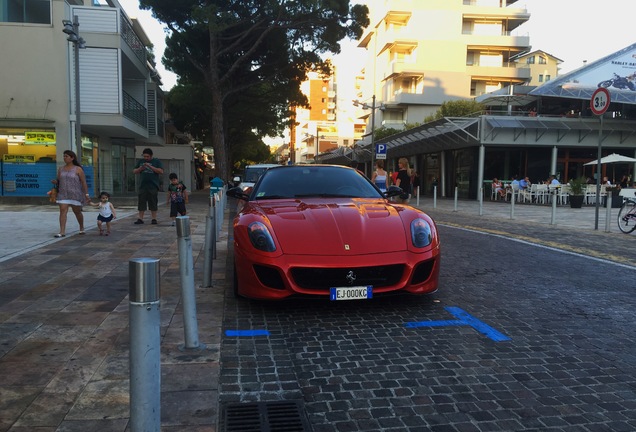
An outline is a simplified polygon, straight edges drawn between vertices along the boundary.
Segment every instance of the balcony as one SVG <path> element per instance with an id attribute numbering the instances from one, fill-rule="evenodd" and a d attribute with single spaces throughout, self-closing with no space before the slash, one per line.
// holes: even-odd
<path id="1" fill-rule="evenodd" d="M 502 66 L 482 66 L 478 64 L 467 65 L 466 72 L 474 78 L 472 79 L 479 79 L 479 77 L 483 77 L 486 79 L 513 79 L 523 81 L 531 79 L 531 72 L 529 68 L 520 68 L 516 67 L 516 63 L 503 63 Z"/>
<path id="2" fill-rule="evenodd" d="M 411 93 L 396 91 L 393 96 L 386 101 L 386 105 L 418 105 L 427 104 L 426 99 L 424 94 L 420 93 Z"/>
<path id="3" fill-rule="evenodd" d="M 404 130 L 405 128 L 405 122 L 402 120 L 383 120 L 382 122 L 382 126 L 386 128 L 394 129 L 399 130 Z"/>
<path id="4" fill-rule="evenodd" d="M 521 50 L 530 47 L 530 36 L 523 36 L 506 34 L 496 35 L 492 35 L 474 34 L 473 32 L 463 31 L 463 37 L 468 48 L 473 49 L 493 47 L 502 48 L 516 48 Z"/>
<path id="5" fill-rule="evenodd" d="M 391 79 L 399 77 L 422 77 L 424 74 L 424 68 L 419 68 L 415 62 L 409 62 L 395 61 L 390 64 L 390 67 L 388 71 L 388 75 L 384 79 L 385 81 Z"/>
<path id="6" fill-rule="evenodd" d="M 159 85 L 152 80 L 151 76 L 154 66 L 149 59 L 147 47 L 150 43 L 138 22 L 134 19 L 128 19 L 122 9 L 111 7 L 92 7 L 81 6 L 72 8 L 72 14 L 78 16 L 81 32 L 88 43 L 88 47 L 80 56 L 83 73 L 81 77 L 82 117 L 82 127 L 95 134 L 136 139 L 161 139 L 163 135 L 162 105 L 160 101 L 153 99 L 152 103 L 157 105 L 159 112 L 155 112 L 155 105 L 145 105 L 151 103 L 148 91 Z"/>

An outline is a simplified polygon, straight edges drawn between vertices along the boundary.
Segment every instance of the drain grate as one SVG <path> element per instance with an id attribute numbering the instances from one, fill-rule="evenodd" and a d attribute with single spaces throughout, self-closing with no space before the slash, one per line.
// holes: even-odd
<path id="1" fill-rule="evenodd" d="M 312 431 L 299 401 L 272 401 L 268 402 L 230 403 L 221 406 L 220 420 L 221 432 L 310 432 Z"/>

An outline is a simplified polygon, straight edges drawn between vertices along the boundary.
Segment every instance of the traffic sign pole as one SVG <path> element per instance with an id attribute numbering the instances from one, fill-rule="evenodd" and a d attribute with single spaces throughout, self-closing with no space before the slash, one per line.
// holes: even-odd
<path id="1" fill-rule="evenodd" d="M 595 221 L 595 230 L 598 230 L 599 219 L 600 201 L 601 173 L 602 144 L 603 124 L 603 115 L 609 107 L 611 99 L 609 91 L 606 88 L 600 87 L 593 92 L 590 102 L 590 107 L 592 112 L 599 117 L 600 124 L 598 138 L 597 160 L 596 185 Z"/>

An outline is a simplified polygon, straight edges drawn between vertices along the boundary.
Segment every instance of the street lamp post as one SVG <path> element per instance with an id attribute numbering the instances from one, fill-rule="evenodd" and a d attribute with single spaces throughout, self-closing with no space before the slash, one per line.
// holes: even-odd
<path id="1" fill-rule="evenodd" d="M 371 118 L 371 162 L 370 171 L 372 172 L 374 171 L 374 167 L 375 151 L 376 153 L 375 146 L 375 120 L 376 102 L 376 98 L 375 93 L 372 97 L 372 102 L 371 111 L 372 109 Z"/>
<path id="2" fill-rule="evenodd" d="M 375 93 L 372 97 L 372 103 L 370 107 L 367 103 L 361 103 L 357 100 L 353 100 L 354 106 L 359 106 L 363 109 L 371 109 L 371 165 L 370 169 L 372 173 L 374 169 L 375 159 L 375 123 L 376 101 L 376 97 Z M 383 104 L 377 108 L 383 109 Z"/>
<path id="3" fill-rule="evenodd" d="M 82 158 L 82 148 L 80 112 L 80 82 L 79 59 L 79 48 L 85 48 L 85 40 L 79 36 L 79 23 L 77 15 L 73 15 L 73 21 L 67 20 L 63 20 L 63 32 L 68 35 L 67 40 L 73 44 L 74 48 L 74 73 L 75 95 L 75 133 L 75 143 L 78 162 L 81 164 Z"/>

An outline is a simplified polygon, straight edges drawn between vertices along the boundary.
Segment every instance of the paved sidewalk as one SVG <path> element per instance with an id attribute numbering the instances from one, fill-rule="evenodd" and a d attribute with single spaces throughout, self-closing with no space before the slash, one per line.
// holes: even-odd
<path id="1" fill-rule="evenodd" d="M 58 231 L 57 206 L 0 206 L 0 222 L 4 228 L 0 245 L 0 396 L 0 431 L 125 431 L 129 425 L 129 272 L 129 259 L 142 257 L 159 258 L 161 274 L 161 420 L 163 431 L 215 431 L 217 419 L 219 352 L 224 293 L 226 289 L 227 217 L 217 243 L 217 259 L 213 262 L 212 287 L 201 287 L 202 281 L 206 218 L 209 207 L 208 190 L 193 193 L 188 208 L 191 225 L 199 340 L 206 350 L 180 350 L 185 343 L 176 227 L 170 226 L 167 207 L 159 208 L 159 225 L 133 225 L 135 209 L 118 209 L 118 218 L 113 222 L 111 236 L 98 236 L 95 226 L 96 213 L 85 212 L 87 235 L 76 235 L 78 228 L 74 216 L 69 215 L 67 237 L 58 240 L 51 237 Z"/>
<path id="2" fill-rule="evenodd" d="M 213 287 L 202 287 L 205 226 L 209 200 L 207 190 L 194 193 L 188 206 L 193 246 L 199 341 L 207 346 L 204 351 L 183 352 L 178 348 L 185 343 L 176 229 L 170 226 L 167 208 L 160 208 L 159 225 L 134 225 L 135 208 L 119 208 L 111 236 L 99 237 L 95 225 L 96 213 L 85 212 L 87 235 L 78 235 L 75 218 L 70 214 L 66 239 L 52 239 L 58 228 L 56 205 L 18 206 L 0 205 L 0 222 L 3 228 L 0 241 L 0 432 L 55 431 L 125 431 L 129 426 L 128 261 L 140 257 L 161 258 L 161 431 L 216 431 L 218 416 L 218 372 L 225 294 L 230 295 L 231 272 L 227 265 L 228 211 L 225 216 L 217 244 L 217 257 L 213 266 Z M 558 206 L 554 225 L 551 206 L 517 204 L 512 219 L 508 202 L 484 202 L 480 213 L 478 202 L 440 199 L 434 204 L 432 198 L 420 198 L 419 207 L 429 212 L 438 224 L 473 229 L 611 260 L 636 268 L 636 233 L 627 235 L 619 232 L 615 222 L 617 209 L 612 209 L 610 232 L 605 232 L 605 208 L 600 211 L 599 230 L 594 230 L 595 208 L 572 209 Z"/>

